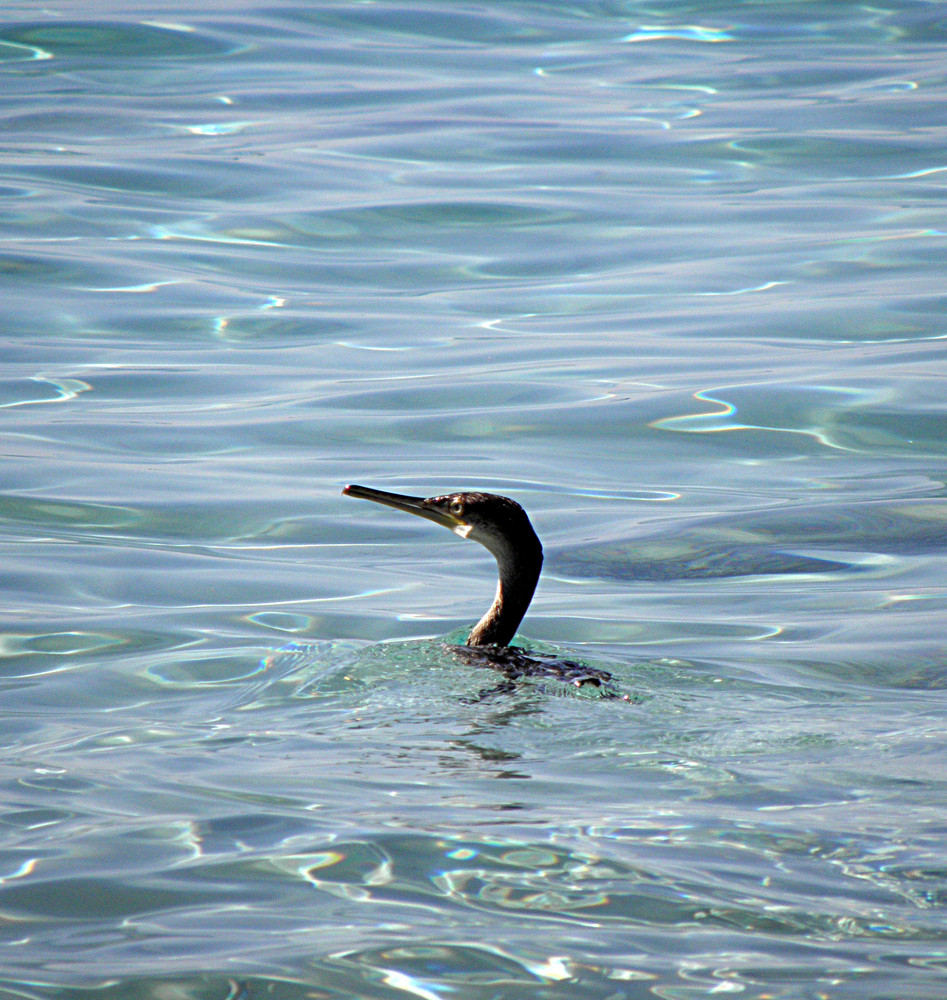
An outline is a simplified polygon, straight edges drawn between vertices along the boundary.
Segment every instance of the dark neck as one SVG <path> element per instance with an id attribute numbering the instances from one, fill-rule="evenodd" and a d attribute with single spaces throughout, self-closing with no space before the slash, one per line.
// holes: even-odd
<path id="1" fill-rule="evenodd" d="M 499 578 L 495 599 L 490 608 L 473 629 L 467 639 L 467 646 L 499 645 L 507 646 L 516 632 L 529 606 L 538 581 L 543 561 L 542 548 L 537 537 L 534 545 L 530 544 L 526 549 L 511 553 L 506 551 L 494 552 L 498 562 Z"/>

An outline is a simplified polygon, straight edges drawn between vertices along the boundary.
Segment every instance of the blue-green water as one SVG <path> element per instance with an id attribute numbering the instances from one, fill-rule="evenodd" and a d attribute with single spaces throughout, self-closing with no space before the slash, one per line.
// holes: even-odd
<path id="1" fill-rule="evenodd" d="M 770 1000 L 935 1000 L 947 995 L 947 297 L 945 293 L 947 24 L 942 3 L 339 3 L 269 7 L 7 6 L 0 16 L 0 344 L 2 695 L 0 702 L 0 998 L 336 998 L 684 1000 L 723 994 Z M 546 546 L 546 570 L 522 631 L 524 643 L 611 670 L 629 701 L 540 681 L 478 701 L 492 676 L 458 661 L 437 640 L 476 620 L 494 592 L 492 557 L 428 523 L 340 496 L 346 481 L 421 495 L 468 487 L 511 495 L 526 506 Z"/>

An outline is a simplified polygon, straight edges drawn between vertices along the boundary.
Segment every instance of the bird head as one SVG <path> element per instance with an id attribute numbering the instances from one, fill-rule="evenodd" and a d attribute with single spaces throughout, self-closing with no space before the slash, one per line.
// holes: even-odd
<path id="1" fill-rule="evenodd" d="M 447 528 L 461 537 L 476 541 L 485 546 L 501 564 L 511 560 L 517 553 L 541 556 L 542 548 L 526 513 L 518 503 L 506 497 L 482 492 L 459 492 L 425 498 L 396 494 L 357 485 L 348 485 L 343 490 L 344 495 L 365 499 L 422 517 Z"/>

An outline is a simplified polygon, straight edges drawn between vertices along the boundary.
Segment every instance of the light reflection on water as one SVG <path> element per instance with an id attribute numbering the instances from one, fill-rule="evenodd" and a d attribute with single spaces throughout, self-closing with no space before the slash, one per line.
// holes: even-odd
<path id="1" fill-rule="evenodd" d="M 441 4 L 286 6 L 273 11 L 113 9 L 107 22 L 69 6 L 0 27 L 0 67 L 9 100 L 0 127 L 7 168 L 3 185 L 2 557 L 0 902 L 9 928 L 0 992 L 19 997 L 648 997 L 935 997 L 945 970 L 944 486 L 943 27 L 931 5 L 743 4 L 733 8 Z M 352 480 L 413 494 L 464 486 L 511 494 L 525 504 L 545 543 L 546 571 L 522 632 L 527 645 L 611 672 L 627 701 L 546 678 L 498 694 L 493 675 L 448 651 L 492 596 L 492 558 L 420 521 L 350 509 L 338 492 Z"/>

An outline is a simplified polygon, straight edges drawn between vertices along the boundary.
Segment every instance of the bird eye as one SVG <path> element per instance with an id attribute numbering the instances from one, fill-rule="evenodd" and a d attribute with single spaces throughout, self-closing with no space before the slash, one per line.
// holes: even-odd
<path id="1" fill-rule="evenodd" d="M 449 509 L 452 514 L 456 516 L 462 515 L 464 510 L 464 506 L 462 502 L 455 500 L 450 505 Z"/>

